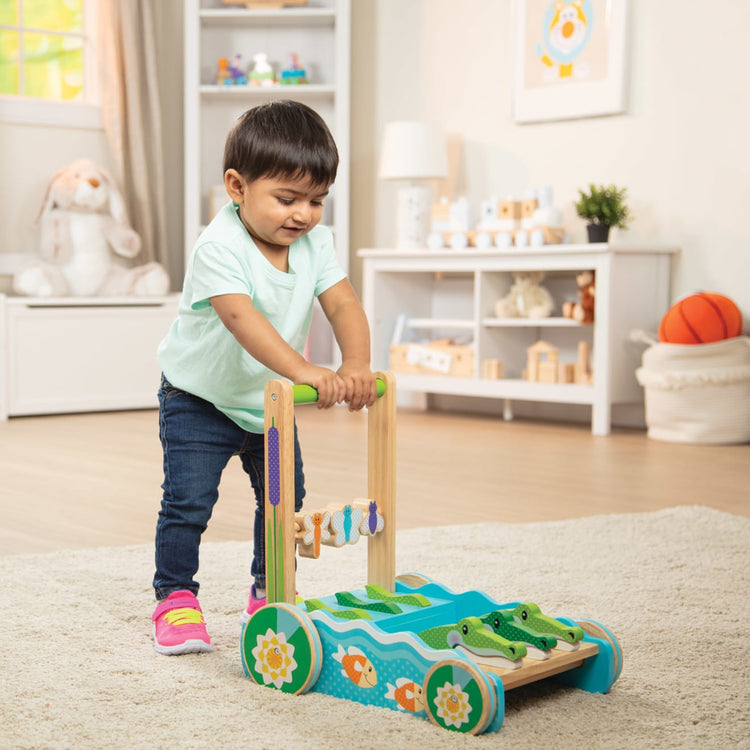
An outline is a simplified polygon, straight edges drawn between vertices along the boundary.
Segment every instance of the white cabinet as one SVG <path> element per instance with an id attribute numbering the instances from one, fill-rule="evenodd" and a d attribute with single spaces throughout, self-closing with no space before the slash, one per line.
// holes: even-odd
<path id="1" fill-rule="evenodd" d="M 175 295 L 161 298 L 58 298 L 45 299 L 0 296 L 0 420 L 9 416 L 149 408 L 156 407 L 160 373 L 156 352 L 158 345 L 176 316 L 179 297 Z"/>
<path id="2" fill-rule="evenodd" d="M 643 349 L 628 341 L 631 329 L 655 330 L 669 303 L 670 263 L 676 248 L 616 247 L 604 243 L 501 250 L 416 250 L 365 249 L 358 252 L 363 259 L 363 302 L 372 330 L 373 368 L 389 367 L 389 350 L 399 319 L 426 339 L 454 338 L 457 343 L 473 343 L 474 364 L 472 377 L 454 377 L 450 375 L 396 373 L 399 391 L 498 398 L 506 400 L 506 414 L 512 414 L 511 401 L 518 400 L 591 405 L 593 434 L 604 435 L 610 433 L 612 404 L 642 403 L 643 393 L 634 376 Z M 543 283 L 557 303 L 553 317 L 541 319 L 495 318 L 495 303 L 509 291 L 513 271 L 543 270 L 547 275 Z M 560 361 L 576 362 L 579 342 L 589 344 L 593 384 L 531 382 L 522 378 L 529 347 L 541 339 L 558 349 Z M 576 274 L 591 269 L 596 275 L 595 322 L 591 325 L 581 325 L 559 315 L 563 301 L 577 299 Z M 483 360 L 501 359 L 505 370 L 503 379 L 481 378 Z"/>
<path id="3" fill-rule="evenodd" d="M 185 6 L 185 179 L 184 192 L 186 258 L 190 255 L 196 238 L 209 219 L 209 198 L 212 187 L 223 184 L 222 166 L 225 137 L 237 118 L 249 108 L 269 100 L 284 98 L 302 101 L 320 113 L 334 135 L 340 153 L 340 165 L 336 182 L 327 200 L 323 223 L 333 226 L 340 263 L 348 270 L 349 237 L 350 21 L 350 0 L 311 0 L 307 5 L 270 10 L 249 10 L 243 7 L 227 6 L 219 0 L 187 0 Z M 264 52 L 276 70 L 286 67 L 292 54 L 296 54 L 310 81 L 305 84 L 264 87 L 244 85 L 215 85 L 219 59 L 241 54 L 244 66 L 251 66 L 253 55 Z"/>

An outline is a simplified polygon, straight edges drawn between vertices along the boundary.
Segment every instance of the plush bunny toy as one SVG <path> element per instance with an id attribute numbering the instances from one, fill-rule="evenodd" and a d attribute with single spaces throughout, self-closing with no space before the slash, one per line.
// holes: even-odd
<path id="1" fill-rule="evenodd" d="M 500 318 L 511 317 L 543 318 L 550 316 L 554 306 L 554 301 L 549 291 L 541 283 L 546 275 L 541 271 L 520 271 L 512 273 L 513 283 L 507 295 L 495 303 L 495 315 Z"/>
<path id="2" fill-rule="evenodd" d="M 43 297 L 66 296 L 160 296 L 169 292 L 169 279 L 163 267 L 155 262 L 129 268 L 120 258 L 133 259 L 141 249 L 140 237 L 128 224 L 124 203 L 120 194 L 108 173 L 87 158 L 72 163 L 55 174 L 49 182 L 39 216 L 40 231 L 40 259 L 20 268 L 14 276 L 13 289 L 18 294 Z"/>

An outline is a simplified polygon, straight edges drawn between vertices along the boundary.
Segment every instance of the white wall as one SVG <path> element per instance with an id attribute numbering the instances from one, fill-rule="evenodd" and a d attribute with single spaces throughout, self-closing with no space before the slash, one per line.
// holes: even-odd
<path id="1" fill-rule="evenodd" d="M 750 314 L 750 285 L 747 272 L 750 238 L 745 212 L 750 204 L 750 107 L 740 55 L 750 23 L 749 0 L 716 0 L 706 14 L 706 5 L 695 0 L 630 0 L 628 18 L 628 106 L 623 115 L 519 126 L 512 119 L 513 30 L 512 0 L 355 0 L 353 5 L 353 204 L 352 227 L 353 247 L 387 246 L 394 241 L 394 186 L 377 183 L 377 152 L 384 123 L 397 119 L 431 119 L 462 142 L 455 189 L 476 204 L 491 195 L 520 194 L 525 188 L 551 184 L 566 227 L 574 240 L 585 241 L 585 228 L 572 206 L 578 188 L 594 181 L 627 186 L 635 219 L 628 231 L 613 234 L 613 241 L 678 245 L 683 249 L 674 266 L 672 298 L 700 289 L 715 290 L 735 299 L 747 319 Z M 353 271 L 356 277 L 361 266 L 355 261 Z"/>
<path id="2" fill-rule="evenodd" d="M 396 119 L 432 119 L 462 143 L 455 188 L 476 203 L 492 194 L 519 193 L 528 187 L 551 184 L 573 239 L 584 240 L 584 227 L 571 208 L 578 187 L 593 181 L 627 185 L 636 221 L 620 240 L 680 245 L 683 249 L 674 267 L 672 297 L 701 288 L 727 293 L 739 304 L 746 318 L 750 315 L 750 287 L 745 269 L 750 248 L 745 211 L 750 203 L 750 106 L 745 91 L 741 54 L 750 22 L 749 0 L 715 0 L 709 18 L 699 0 L 629 0 L 628 109 L 624 115 L 545 124 L 517 125 L 512 121 L 512 0 L 354 0 L 352 10 L 352 256 L 359 247 L 386 246 L 394 240 L 395 187 L 378 183 L 376 173 L 379 143 L 384 123 Z M 0 124 L 0 225 L 3 229 L 0 252 L 34 251 L 37 239 L 34 221 L 48 177 L 59 167 L 83 155 L 112 168 L 103 132 Z M 170 247 L 176 258 L 173 271 L 180 279 L 182 236 L 182 154 L 181 107 L 182 8 L 180 0 L 162 0 L 157 15 L 162 63 L 159 67 L 165 124 L 164 149 L 167 174 Z M 352 257 L 352 276 L 359 287 L 360 263 Z"/>

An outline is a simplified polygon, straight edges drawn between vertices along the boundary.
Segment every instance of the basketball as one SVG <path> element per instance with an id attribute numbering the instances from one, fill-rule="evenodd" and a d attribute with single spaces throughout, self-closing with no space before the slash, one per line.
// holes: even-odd
<path id="1" fill-rule="evenodd" d="M 679 344 L 694 344 L 709 343 L 741 335 L 743 325 L 742 316 L 738 307 L 731 299 L 716 293 L 701 292 L 686 297 L 673 304 L 661 320 L 658 333 L 660 342 Z"/>

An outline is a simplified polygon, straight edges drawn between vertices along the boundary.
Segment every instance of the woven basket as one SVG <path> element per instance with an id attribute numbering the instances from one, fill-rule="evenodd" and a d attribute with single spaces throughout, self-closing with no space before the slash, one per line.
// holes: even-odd
<path id="1" fill-rule="evenodd" d="M 662 441 L 715 444 L 745 443 L 750 441 L 750 337 L 742 336 L 709 344 L 687 345 L 659 343 L 636 331 L 631 337 L 653 344 L 643 353 L 642 366 L 635 371 L 638 382 L 644 387 L 646 423 L 649 437 Z"/>

